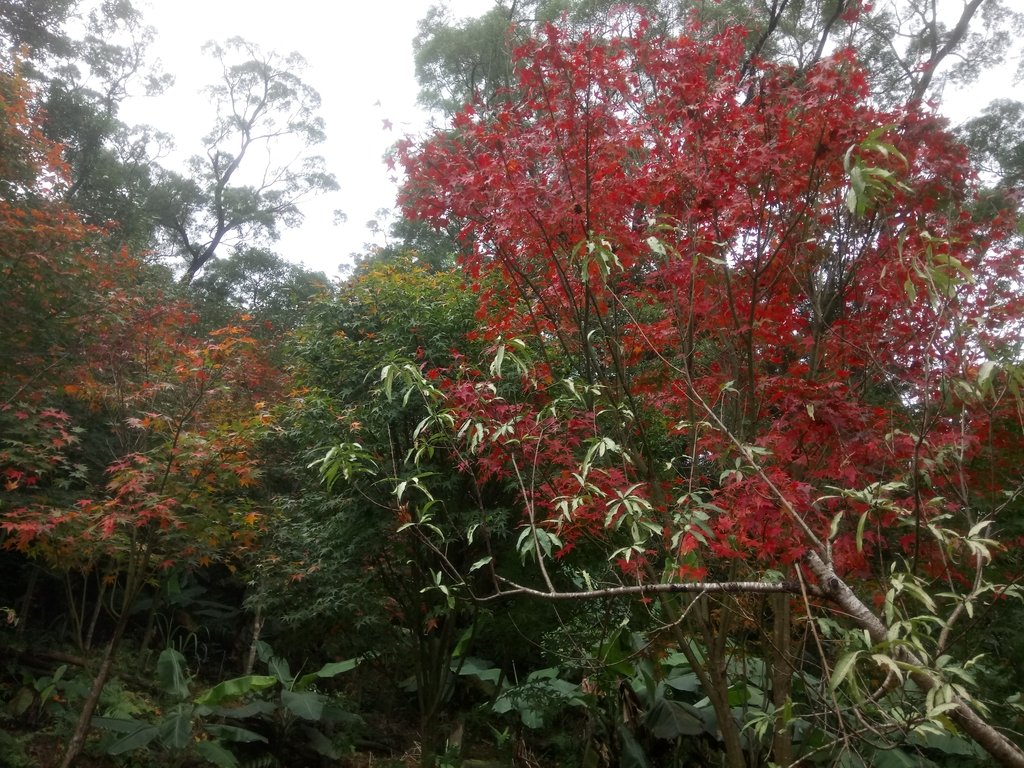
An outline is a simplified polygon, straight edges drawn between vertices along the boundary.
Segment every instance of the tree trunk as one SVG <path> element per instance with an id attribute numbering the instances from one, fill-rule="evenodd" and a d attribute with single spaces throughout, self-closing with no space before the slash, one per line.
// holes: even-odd
<path id="1" fill-rule="evenodd" d="M 152 529 L 146 531 L 141 541 L 136 539 L 133 532 L 133 544 L 140 547 L 129 561 L 125 578 L 124 599 L 111 637 L 106 647 L 101 663 L 85 701 L 73 734 L 60 764 L 60 768 L 72 768 L 83 747 L 91 727 L 91 721 L 100 697 L 109 678 L 116 652 L 127 628 L 132 610 L 144 585 L 151 555 L 149 538 L 152 533 Z"/>
<path id="2" fill-rule="evenodd" d="M 140 673 L 144 673 L 148 665 L 151 655 L 151 645 L 156 626 L 156 620 L 163 601 L 163 589 L 158 589 L 154 591 L 150 608 L 147 615 L 147 620 L 140 645 L 138 659 L 138 669 Z M 169 637 L 167 641 L 169 644 Z"/>
<path id="3" fill-rule="evenodd" d="M 847 584 L 812 550 L 804 558 L 830 599 L 834 602 L 862 628 L 867 631 L 873 643 L 884 643 L 887 638 L 887 627 L 853 592 Z M 962 700 L 956 699 L 956 708 L 948 712 L 956 724 L 990 754 L 999 765 L 1015 768 L 1024 768 L 1024 752 L 1005 736 L 983 720 Z M 938 683 L 935 678 L 924 672 L 911 672 L 910 677 L 923 692 L 937 687 Z M 895 653 L 899 660 L 918 667 L 924 666 L 923 662 L 905 648 L 897 648 Z"/>
<path id="4" fill-rule="evenodd" d="M 775 711 L 775 721 L 772 742 L 772 759 L 774 763 L 784 767 L 791 765 L 793 761 L 792 740 L 785 714 L 786 707 L 790 696 L 792 676 L 792 666 L 790 660 L 790 596 L 783 594 L 778 594 L 771 597 L 773 609 L 773 621 L 771 649 L 769 654 L 772 670 L 772 700 Z"/>
<path id="5" fill-rule="evenodd" d="M 89 651 L 92 647 L 95 629 L 101 612 L 107 584 L 100 576 L 99 585 L 99 589 L 84 640 L 84 649 Z"/>
<path id="6" fill-rule="evenodd" d="M 719 667 L 713 657 L 712 649 L 708 643 L 708 661 L 703 665 L 690 647 L 690 640 L 680 626 L 678 610 L 668 595 L 658 595 L 667 618 L 672 627 L 679 648 L 695 673 L 715 712 L 726 753 L 726 764 L 731 768 L 746 768 L 746 760 L 744 756 L 740 734 L 728 702 L 728 682 L 725 678 L 724 663 Z M 687 610 L 688 618 L 701 607 L 690 605 Z M 706 617 L 702 616 L 695 621 L 706 621 Z M 702 599 L 698 595 L 693 601 Z M 706 635 L 711 629 L 706 629 Z"/>
<path id="7" fill-rule="evenodd" d="M 67 609 L 72 625 L 73 640 L 77 649 L 81 651 L 85 651 L 83 630 L 84 624 L 84 612 L 88 579 L 83 573 L 82 611 L 77 605 L 73 589 L 71 571 L 64 573 L 64 584 Z"/>
<path id="8" fill-rule="evenodd" d="M 37 585 L 40 571 L 39 567 L 33 565 L 26 590 L 21 603 L 21 609 L 18 615 L 15 633 L 18 638 L 23 636 Z"/>
<path id="9" fill-rule="evenodd" d="M 261 633 L 264 622 L 264 618 L 262 612 L 262 608 L 258 606 L 253 619 L 252 630 L 252 636 L 244 671 L 244 675 L 250 675 L 253 671 L 258 653 L 258 647 Z"/>
<path id="10" fill-rule="evenodd" d="M 101 663 L 85 701 L 77 722 L 74 733 L 68 745 L 59 768 L 71 768 L 74 764 L 83 747 L 91 726 L 91 720 L 103 690 L 109 678 L 115 654 L 128 623 L 129 612 L 126 608 L 121 614 L 115 627 L 114 633 L 107 644 Z"/>

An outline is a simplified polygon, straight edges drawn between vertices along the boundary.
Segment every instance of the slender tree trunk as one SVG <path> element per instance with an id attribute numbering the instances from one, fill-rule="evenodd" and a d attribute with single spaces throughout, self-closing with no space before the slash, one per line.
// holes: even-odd
<path id="1" fill-rule="evenodd" d="M 147 616 L 147 621 L 140 646 L 138 665 L 138 669 L 140 673 L 144 672 L 148 664 L 151 654 L 151 645 L 156 625 L 156 619 L 163 602 L 163 589 L 157 589 L 154 593 L 150 609 Z"/>
<path id="2" fill-rule="evenodd" d="M 867 631 L 873 643 L 884 643 L 887 638 L 887 627 L 855 594 L 845 582 L 812 550 L 805 557 L 806 562 L 832 600 L 859 626 Z M 999 765 L 1015 768 L 1024 768 L 1024 751 L 993 727 L 984 721 L 963 700 L 955 699 L 956 707 L 948 713 L 956 724 L 990 754 Z M 910 672 L 910 677 L 922 691 L 932 690 L 939 682 L 925 671 Z M 921 660 L 904 648 L 899 648 L 894 652 L 900 660 L 919 668 L 925 666 Z"/>
<path id="3" fill-rule="evenodd" d="M 129 620 L 129 611 L 126 606 L 119 617 L 112 636 L 107 644 L 102 661 L 85 700 L 73 734 L 60 764 L 60 768 L 72 768 L 83 747 L 91 725 L 91 720 L 103 690 L 110 676 L 113 660 Z"/>
<path id="4" fill-rule="evenodd" d="M 133 530 L 132 544 L 138 548 L 129 559 L 125 577 L 124 597 L 113 633 L 107 644 L 101 663 L 82 708 L 74 732 L 65 752 L 59 768 L 71 768 L 75 763 L 84 745 L 91 727 L 91 721 L 101 695 L 110 675 L 114 659 L 129 622 L 132 610 L 145 583 L 151 557 L 150 540 L 152 528 L 144 533 L 140 541 Z"/>
<path id="5" fill-rule="evenodd" d="M 728 701 L 728 685 L 725 675 L 724 665 L 717 665 L 711 654 L 710 646 L 708 659 L 705 663 L 701 662 L 690 646 L 690 639 L 683 630 L 679 622 L 679 612 L 669 596 L 663 594 L 658 597 L 671 625 L 679 648 L 695 673 L 715 712 L 726 753 L 726 761 L 729 768 L 746 768 L 746 761 L 743 751 L 739 731 L 732 714 Z M 687 618 L 702 606 L 689 606 Z M 707 618 L 702 616 L 694 620 L 706 622 Z M 700 600 L 699 596 L 693 600 Z"/>
<path id="6" fill-rule="evenodd" d="M 777 594 L 770 597 L 773 608 L 773 625 L 770 657 L 772 666 L 772 700 L 775 711 L 775 722 L 772 743 L 772 758 L 774 763 L 784 767 L 791 765 L 793 761 L 792 739 L 785 715 L 786 706 L 791 693 L 792 669 L 790 647 L 791 616 L 790 611 L 790 596 L 783 594 Z"/>
<path id="7" fill-rule="evenodd" d="M 258 653 L 258 646 L 262 629 L 264 622 L 264 618 L 262 612 L 262 607 L 258 606 L 253 619 L 252 632 L 252 636 L 245 666 L 244 674 L 248 675 L 252 674 Z"/>
<path id="8" fill-rule="evenodd" d="M 99 588 L 84 641 L 84 646 L 85 650 L 91 649 L 95 630 L 102 607 L 107 585 L 101 576 L 99 584 Z"/>
<path id="9" fill-rule="evenodd" d="M 78 651 L 84 651 L 84 640 L 83 631 L 84 619 L 83 615 L 86 596 L 87 580 L 83 574 L 83 585 L 82 610 L 80 611 L 76 601 L 70 572 L 65 572 L 64 577 L 64 584 L 68 611 L 72 624 L 73 640 Z"/>
<path id="10" fill-rule="evenodd" d="M 20 639 L 24 634 L 38 581 L 40 570 L 37 566 L 33 565 L 26 590 L 22 600 L 20 611 L 17 618 L 17 623 L 15 633 Z"/>

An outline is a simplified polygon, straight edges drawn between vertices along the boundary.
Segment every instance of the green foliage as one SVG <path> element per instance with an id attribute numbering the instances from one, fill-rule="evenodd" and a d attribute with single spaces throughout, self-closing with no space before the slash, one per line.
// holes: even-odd
<path id="1" fill-rule="evenodd" d="M 35 762 L 27 753 L 25 745 L 26 739 L 17 737 L 6 730 L 0 729 L 0 763 L 9 768 L 35 768 Z"/>
<path id="2" fill-rule="evenodd" d="M 290 263 L 266 248 L 242 247 L 233 249 L 227 258 L 214 258 L 191 284 L 190 289 L 202 315 L 204 324 L 214 327 L 223 326 L 239 315 L 249 316 L 256 333 L 266 344 L 295 328 L 301 323 L 314 299 L 331 293 L 331 285 L 325 275 Z"/>
<path id="3" fill-rule="evenodd" d="M 421 86 L 419 101 L 425 107 L 453 113 L 467 103 L 492 104 L 514 85 L 514 75 L 510 53 L 512 44 L 508 37 L 513 11 L 496 3 L 492 8 L 479 18 L 456 21 L 443 6 L 433 6 L 419 23 L 419 31 L 414 43 L 416 74 Z"/>
<path id="4" fill-rule="evenodd" d="M 260 656 L 268 666 L 269 675 L 248 675 L 223 681 L 193 697 L 184 656 L 172 649 L 163 650 L 157 664 L 157 680 L 168 701 L 156 719 L 142 720 L 131 717 L 95 717 L 92 724 L 111 733 L 102 743 L 106 753 L 114 756 L 144 750 L 159 749 L 171 754 L 195 752 L 208 762 L 227 768 L 240 765 L 231 745 L 268 744 L 267 748 L 280 751 L 299 738 L 315 752 L 331 759 L 339 757 L 339 740 L 328 736 L 314 725 L 329 726 L 342 722 L 351 723 L 351 718 L 337 708 L 328 696 L 315 690 L 314 683 L 351 671 L 359 660 L 329 663 L 314 672 L 298 677 L 291 675 L 286 661 L 274 655 L 264 642 L 260 647 Z"/>
<path id="5" fill-rule="evenodd" d="M 951 720 L 961 702 L 1012 726 L 1020 719 L 1021 593 L 990 576 L 1019 572 L 1019 553 L 999 545 L 1021 534 L 1021 490 L 999 485 L 1014 472 L 1022 379 L 1015 318 L 968 349 L 953 377 L 937 372 L 965 328 L 999 324 L 981 313 L 936 323 L 917 390 L 901 363 L 902 345 L 873 344 L 860 317 L 886 301 L 882 321 L 903 324 L 911 310 L 939 319 L 985 277 L 986 235 L 942 232 L 943 216 L 967 220 L 958 198 L 965 159 L 930 143 L 939 130 L 911 109 L 873 131 L 846 105 L 830 131 L 776 130 L 802 109 L 807 85 L 856 75 L 848 61 L 825 72 L 814 66 L 828 51 L 852 45 L 865 53 L 876 104 L 921 97 L 1000 58 L 1016 18 L 1005 1 L 988 0 L 978 28 L 925 23 L 927 3 L 741 2 L 641 1 L 648 20 L 607 0 L 533 0 L 498 4 L 477 20 L 431 9 L 414 44 L 423 105 L 452 113 L 468 100 L 466 155 L 522 100 L 512 49 L 552 19 L 578 40 L 689 29 L 700 57 L 720 30 L 738 22 L 732 69 L 710 58 L 689 74 L 742 85 L 725 100 L 722 115 L 760 108 L 754 128 L 730 131 L 706 109 L 649 112 L 650 132 L 628 145 L 617 128 L 603 146 L 599 120 L 684 101 L 650 88 L 644 60 L 618 74 L 638 85 L 633 103 L 600 101 L 618 89 L 616 49 L 559 70 L 584 99 L 558 105 L 550 133 L 532 145 L 511 120 L 482 163 L 442 185 L 447 201 L 522 173 L 523 184 L 483 218 L 508 220 L 489 234 L 466 225 L 480 200 L 430 226 L 401 218 L 390 230 L 399 243 L 361 260 L 344 285 L 286 263 L 264 246 L 300 218 L 298 199 L 336 186 L 315 154 L 249 174 L 254 157 L 283 135 L 309 150 L 324 139 L 317 94 L 300 79 L 301 58 L 270 55 L 239 39 L 208 47 L 225 78 L 208 92 L 219 109 L 200 150 L 180 174 L 154 164 L 164 136 L 119 122 L 116 109 L 150 39 L 130 2 L 109 2 L 69 25 L 72 6 L 61 0 L 15 0 L 0 7 L 1 41 L 35 47 L 23 69 L 44 86 L 31 95 L 17 75 L 0 81 L 8 121 L 0 138 L 0 266 L 8 342 L 0 353 L 4 545 L 22 549 L 3 574 L 42 566 L 62 576 L 34 599 L 83 641 L 89 613 L 112 649 L 148 613 L 141 655 L 166 644 L 151 673 L 159 701 L 121 676 L 98 696 L 103 750 L 122 761 L 240 764 L 250 760 L 340 760 L 357 725 L 329 681 L 341 675 L 384 712 L 387 686 L 399 691 L 391 719 L 417 714 L 424 765 L 432 762 L 468 711 L 481 718 L 501 750 L 539 744 L 560 764 L 660 766 L 721 763 L 727 731 L 738 736 L 732 764 L 955 765 L 983 759 Z M 748 595 L 589 603 L 476 602 L 511 583 L 590 591 L 649 580 L 740 579 L 754 569 L 740 555 L 787 539 L 766 522 L 776 486 L 798 502 L 837 560 L 878 591 L 884 638 L 813 615 L 765 629 L 782 611 Z M 982 223 L 1017 213 L 1013 189 L 1023 179 L 1021 104 L 998 101 L 961 131 L 992 188 L 968 213 Z M 62 735 L 88 693 L 87 672 L 29 673 L 14 665 L 3 690 L 4 724 Z M 116 252 L 150 246 L 183 258 L 195 308 L 173 301 L 168 276 Z M 702 125 L 664 155 L 684 161 L 653 176 L 647 205 L 640 179 L 615 186 L 657 155 L 677 126 Z M 261 658 L 257 672 L 201 683 L 185 662 L 228 668 L 250 642 Z M 287 397 L 258 356 L 287 331 L 291 340 L 275 349 L 294 375 Z M 281 651 L 235 631 L 243 582 L 260 631 Z M 0 763 L 32 764 L 23 739 L 0 730 Z M 866 277 L 858 255 L 892 240 L 893 263 Z M 866 348 L 862 366 L 844 362 L 806 347 L 843 340 L 844 356 Z M 930 176 L 921 209 L 892 209 L 917 189 L 914 174 Z M 759 574 L 774 583 L 795 571 L 795 550 Z M 758 163 L 694 192 L 751 149 Z M 570 313 L 551 315 L 559 291 L 583 287 Z M 511 261 L 520 247 L 527 258 L 564 260 L 546 273 Z M 304 650 L 349 661 L 292 669 Z M 735 310 L 692 332 L 693 318 L 725 303 Z M 805 259 L 772 271 L 790 236 Z M 831 477 L 820 448 L 837 434 L 842 445 Z M 752 291 L 743 299 L 743 260 L 757 251 Z M 781 62 L 777 82 L 756 73 L 758 59 Z M 693 379 L 713 375 L 706 415 Z M 525 301 L 505 289 L 518 278 L 537 287 Z M 800 323 L 775 327 L 771 313 L 789 308 Z M 745 505 L 753 511 L 743 532 L 729 521 Z M 775 111 L 770 88 L 799 97 Z M 785 393 L 773 384 L 806 361 Z M 529 240 L 528 221 L 543 222 L 545 239 Z M 0 605 L 30 605 L 13 587 Z M 200 328 L 241 321 L 204 340 Z M 862 447 L 875 419 L 885 435 Z M 518 128 L 535 130 L 544 116 L 528 115 Z M 718 225 L 763 202 L 758 215 Z M 826 376 L 833 401 L 810 385 Z M 845 407 L 868 388 L 859 414 Z M 537 80 L 556 96 L 558 77 Z M 790 159 L 790 140 L 810 151 Z M 687 267 L 708 277 L 687 285 Z"/>

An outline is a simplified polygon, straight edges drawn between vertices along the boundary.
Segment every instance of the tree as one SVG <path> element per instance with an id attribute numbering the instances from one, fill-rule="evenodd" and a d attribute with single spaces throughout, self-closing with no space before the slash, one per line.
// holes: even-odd
<path id="1" fill-rule="evenodd" d="M 203 315 L 204 321 L 216 327 L 223 326 L 239 315 L 247 315 L 260 336 L 267 342 L 285 332 L 292 330 L 300 324 L 313 300 L 330 293 L 332 286 L 325 275 L 290 263 L 268 249 L 252 247 L 235 248 L 228 258 L 215 258 L 192 284 L 192 294 Z"/>
<path id="2" fill-rule="evenodd" d="M 959 7 L 936 0 L 886 0 L 874 3 L 851 0 L 800 2 L 786 0 L 758 3 L 728 0 L 714 3 L 668 0 L 646 0 L 633 4 L 659 33 L 710 35 L 728 27 L 741 26 L 747 30 L 745 44 L 750 62 L 757 58 L 785 62 L 803 70 L 813 66 L 829 51 L 849 46 L 859 52 L 867 71 L 873 98 L 887 106 L 940 97 L 946 82 L 970 83 L 985 70 L 1005 60 L 1014 39 L 1024 27 L 1024 16 L 1002 0 L 970 0 Z M 608 18 L 621 4 L 607 0 L 517 0 L 496 3 L 493 9 L 478 19 L 456 20 L 441 6 L 434 6 L 422 20 L 415 46 L 421 103 L 453 115 L 465 102 L 488 106 L 516 81 L 512 51 L 541 25 L 564 17 L 570 26 L 599 34 Z"/>
<path id="3" fill-rule="evenodd" d="M 1024 181 L 1024 103 L 1005 99 L 998 99 L 989 104 L 980 115 L 966 122 L 959 131 L 964 141 L 973 152 L 979 168 L 986 174 L 986 178 L 994 180 L 997 187 L 1009 192 L 1019 188 Z"/>
<path id="4" fill-rule="evenodd" d="M 2 391 L 5 405 L 9 405 L 34 378 L 59 362 L 66 349 L 74 348 L 74 337 L 67 326 L 56 320 L 61 311 L 74 319 L 82 309 L 75 281 L 83 269 L 82 251 L 97 231 L 88 227 L 56 197 L 68 186 L 68 175 L 59 148 L 46 138 L 41 120 L 33 108 L 33 93 L 28 83 L 17 70 L 9 74 L 0 72 L 0 97 L 3 107 L 0 144 L 0 297 L 5 307 L 4 319 L 11 338 L 0 354 L 0 365 L 6 373 Z"/>
<path id="5" fill-rule="evenodd" d="M 24 46 L 36 50 L 58 55 L 63 55 L 69 52 L 72 46 L 62 28 L 75 3 L 71 0 L 16 0 L 4 5 L 0 12 L 0 39 L 4 44 L 5 53 L 15 52 Z"/>
<path id="6" fill-rule="evenodd" d="M 462 263 L 480 291 L 493 362 L 454 373 L 424 440 L 447 445 L 478 484 L 514 483 L 523 517 L 520 550 L 539 567 L 533 587 L 496 576 L 494 594 L 559 599 L 629 594 L 658 599 L 661 616 L 715 707 L 731 766 L 746 762 L 728 695 L 727 636 L 743 615 L 741 598 L 722 597 L 715 609 L 694 609 L 714 594 L 793 591 L 808 616 L 835 609 L 865 631 L 869 641 L 818 663 L 820 680 L 831 679 L 824 697 L 807 702 L 808 711 L 831 711 L 861 662 L 889 670 L 877 697 L 896 696 L 921 709 L 899 725 L 856 693 L 843 701 L 891 732 L 954 722 L 1004 765 L 1024 765 L 1022 750 L 976 714 L 969 690 L 953 682 L 971 663 L 951 660 L 952 640 L 983 595 L 1017 595 L 1000 577 L 994 537 L 1016 510 L 1019 488 L 998 447 L 1012 445 L 1021 371 L 1014 336 L 1020 324 L 1019 265 L 1011 217 L 975 218 L 968 213 L 975 189 L 965 153 L 920 105 L 917 85 L 908 91 L 909 106 L 888 112 L 869 106 L 869 79 L 848 51 L 780 65 L 752 57 L 744 30 L 659 37 L 638 17 L 625 16 L 598 35 L 553 25 L 517 50 L 515 90 L 483 112 L 467 105 L 444 132 L 399 148 L 409 179 L 401 197 L 408 214 L 445 228 L 456 222 L 471 253 Z M 597 542 L 623 571 L 620 587 L 579 591 L 563 569 L 575 550 Z M 776 703 L 793 696 L 785 674 L 777 678 Z M 785 669 L 797 663 L 784 649 L 774 663 Z M 775 741 L 776 759 L 799 745 Z M 780 619 L 777 636 L 791 636 L 793 626 Z M 509 369 L 520 387 L 500 384 Z M 473 590 L 467 577 L 448 588 Z"/>
<path id="7" fill-rule="evenodd" d="M 28 83 L 17 75 L 0 75 L 3 109 L 0 137 L 0 298 L 4 303 L 4 332 L 10 337 L 0 356 L 0 424 L 4 437 L 0 450 L 0 534 L 5 559 L 29 557 L 69 586 L 81 580 L 83 601 L 65 605 L 79 645 L 87 646 L 105 605 L 112 615 L 105 650 L 62 763 L 71 766 L 80 749 L 140 594 L 171 567 L 196 568 L 237 554 L 254 536 L 248 516 L 259 517 L 251 492 L 259 473 L 252 445 L 265 417 L 263 401 L 273 394 L 280 378 L 265 361 L 245 328 L 233 324 L 204 336 L 186 331 L 196 320 L 195 312 L 123 248 L 112 248 L 99 228 L 87 226 L 67 205 L 63 194 L 70 181 L 59 147 L 46 138 Z M 96 607 L 86 612 L 86 593 Z"/>
<path id="8" fill-rule="evenodd" d="M 460 274 L 430 271 L 406 254 L 364 261 L 334 295 L 312 306 L 305 324 L 296 331 L 296 393 L 279 413 L 279 427 L 292 447 L 282 452 L 298 465 L 288 469 L 294 488 L 280 500 L 280 518 L 266 547 L 275 554 L 264 564 L 254 600 L 268 613 L 318 638 L 317 643 L 337 644 L 344 655 L 371 654 L 402 679 L 414 675 L 423 765 L 431 766 L 444 741 L 444 711 L 458 677 L 457 649 L 468 645 L 480 609 L 438 589 L 435 575 L 443 565 L 437 547 L 446 548 L 446 557 L 466 569 L 483 553 L 482 544 L 449 548 L 442 540 L 422 537 L 414 522 L 451 536 L 477 514 L 484 502 L 466 477 L 459 475 L 444 454 L 413 463 L 410 453 L 427 410 L 418 398 L 388 401 L 382 394 L 401 373 L 397 362 L 389 379 L 379 375 L 381 361 L 413 359 L 412 369 L 433 380 L 470 348 L 465 336 L 473 325 L 474 296 L 463 290 Z M 324 446 L 332 447 L 326 484 L 311 470 L 321 463 Z M 435 503 L 422 493 L 428 476 L 445 490 Z M 352 627 L 338 636 L 336 626 Z"/>
<path id="9" fill-rule="evenodd" d="M 127 0 L 97 4 L 70 4 L 61 2 L 29 2 L 8 4 L 0 19 L 0 28 L 9 35 L 13 56 L 25 57 L 19 66 L 34 85 L 33 100 L 47 114 L 43 129 L 49 139 L 63 145 L 63 160 L 68 165 L 69 184 L 62 188 L 65 200 L 85 223 L 105 228 L 118 244 L 141 250 L 151 246 L 155 228 L 145 203 L 152 180 L 152 165 L 170 139 L 149 126 L 128 127 L 117 118 L 121 101 L 135 89 L 155 94 L 167 86 L 172 78 L 147 64 L 146 54 L 155 30 L 144 25 L 137 9 Z"/>
<path id="10" fill-rule="evenodd" d="M 514 80 L 508 35 L 516 18 L 516 3 L 507 8 L 497 4 L 480 18 L 456 22 L 444 6 L 433 6 L 419 23 L 419 31 L 414 41 L 416 75 L 421 85 L 419 100 L 423 106 L 451 113 L 457 111 L 466 101 L 489 102 L 500 94 L 508 92 Z"/>
<path id="11" fill-rule="evenodd" d="M 325 170 L 323 158 L 305 152 L 324 140 L 323 121 L 315 114 L 321 101 L 318 93 L 299 78 L 305 61 L 296 52 L 281 58 L 237 37 L 222 45 L 210 43 L 204 48 L 222 67 L 222 82 L 206 89 L 217 107 L 217 117 L 210 132 L 203 138 L 203 153 L 192 156 L 188 164 L 188 176 L 165 171 L 149 203 L 165 238 L 167 255 L 184 259 L 183 283 L 188 284 L 213 259 L 222 245 L 235 244 L 254 246 L 277 237 L 282 226 L 295 226 L 302 218 L 299 203 L 309 195 L 337 189 L 335 177 Z M 256 152 L 265 152 L 266 162 L 254 159 Z M 279 161 L 281 154 L 296 160 Z"/>

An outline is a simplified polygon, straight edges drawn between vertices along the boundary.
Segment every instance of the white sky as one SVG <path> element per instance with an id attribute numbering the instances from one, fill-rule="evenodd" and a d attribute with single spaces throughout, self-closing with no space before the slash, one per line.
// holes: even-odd
<path id="1" fill-rule="evenodd" d="M 333 275 L 373 238 L 365 225 L 382 208 L 393 208 L 396 191 L 382 158 L 388 147 L 405 133 L 418 133 L 426 126 L 427 116 L 417 108 L 412 43 L 418 20 L 425 15 L 433 0 L 378 0 L 330 3 L 318 0 L 151 0 L 138 3 L 146 22 L 158 31 L 149 57 L 162 60 L 164 70 L 175 75 L 176 85 L 160 98 L 128 100 L 120 115 L 127 123 L 148 123 L 174 136 L 182 159 L 200 150 L 200 138 L 212 125 L 214 106 L 198 91 L 217 79 L 217 64 L 200 50 L 204 43 L 239 36 L 284 55 L 294 50 L 304 55 L 309 65 L 302 78 L 320 93 L 328 140 L 317 149 L 339 181 L 342 191 L 308 201 L 302 207 L 306 217 L 302 228 L 286 231 L 273 248 L 287 259 Z M 1024 98 L 1021 87 L 1011 88 L 1009 73 L 989 77 L 962 94 L 946 93 L 947 111 L 961 120 L 997 97 Z M 448 0 L 448 4 L 457 16 L 478 16 L 494 5 L 492 0 Z M 333 210 L 342 209 L 349 218 L 345 224 L 334 225 Z M 394 131 L 383 130 L 383 119 L 393 122 Z M 173 167 L 174 157 L 164 161 Z"/>

